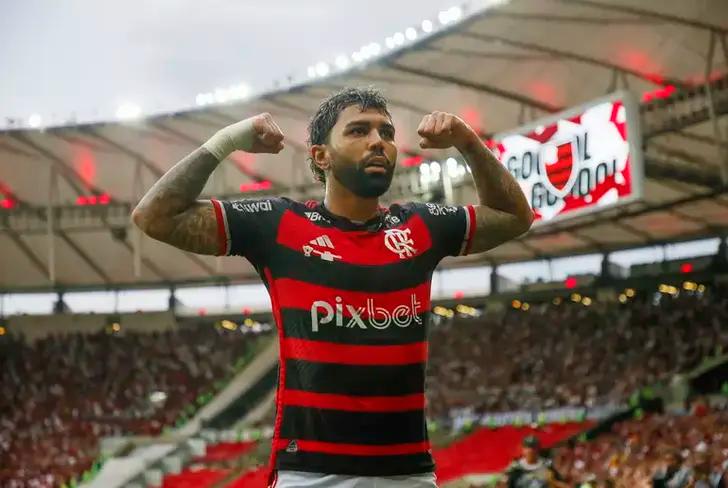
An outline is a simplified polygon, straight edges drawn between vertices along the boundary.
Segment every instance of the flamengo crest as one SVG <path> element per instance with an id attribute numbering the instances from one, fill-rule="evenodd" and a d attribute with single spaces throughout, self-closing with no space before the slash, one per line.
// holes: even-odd
<path id="1" fill-rule="evenodd" d="M 388 249 L 398 255 L 400 259 L 403 259 L 414 256 L 417 251 L 414 247 L 414 242 L 410 235 L 412 229 L 389 229 L 385 231 L 385 244 Z"/>

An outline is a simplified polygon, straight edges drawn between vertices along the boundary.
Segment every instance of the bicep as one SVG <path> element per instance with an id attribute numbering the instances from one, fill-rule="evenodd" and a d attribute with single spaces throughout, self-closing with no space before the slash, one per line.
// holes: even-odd
<path id="1" fill-rule="evenodd" d="M 217 219 L 213 205 L 210 200 L 198 200 L 187 210 L 173 217 L 169 231 L 162 241 L 183 250 L 199 254 L 214 255 L 219 255 L 221 246 Z"/>
<path id="2" fill-rule="evenodd" d="M 475 215 L 475 227 L 469 252 L 472 254 L 486 251 L 525 233 L 528 229 L 524 224 L 523 220 L 512 214 L 483 205 L 478 205 L 474 207 Z"/>

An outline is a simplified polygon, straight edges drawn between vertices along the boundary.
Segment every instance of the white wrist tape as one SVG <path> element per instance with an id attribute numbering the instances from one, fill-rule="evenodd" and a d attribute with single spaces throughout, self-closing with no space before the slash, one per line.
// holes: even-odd
<path id="1" fill-rule="evenodd" d="M 230 154 L 236 150 L 249 151 L 252 147 L 255 137 L 252 118 L 249 118 L 226 127 L 220 130 L 216 133 L 207 141 L 202 146 L 215 156 L 218 161 L 222 161 Z"/>

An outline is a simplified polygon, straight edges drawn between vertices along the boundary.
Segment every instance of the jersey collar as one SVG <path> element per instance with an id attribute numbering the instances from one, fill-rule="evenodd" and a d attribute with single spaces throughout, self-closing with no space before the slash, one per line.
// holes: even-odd
<path id="1" fill-rule="evenodd" d="M 388 213 L 388 209 L 380 206 L 377 215 L 376 215 L 365 222 L 355 222 L 345 217 L 334 214 L 327 209 L 323 202 L 317 202 L 316 210 L 332 222 L 335 226 L 345 230 L 351 230 L 377 232 L 384 227 L 384 216 Z"/>

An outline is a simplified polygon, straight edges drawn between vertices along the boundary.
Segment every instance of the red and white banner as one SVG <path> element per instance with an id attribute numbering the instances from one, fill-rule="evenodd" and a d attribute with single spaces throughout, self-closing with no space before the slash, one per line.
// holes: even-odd
<path id="1" fill-rule="evenodd" d="M 643 179 L 641 140 L 637 102 L 627 93 L 621 92 L 527 125 L 512 132 L 496 135 L 490 147 L 519 183 L 534 211 L 537 222 L 545 223 L 630 202 L 642 197 Z"/>

